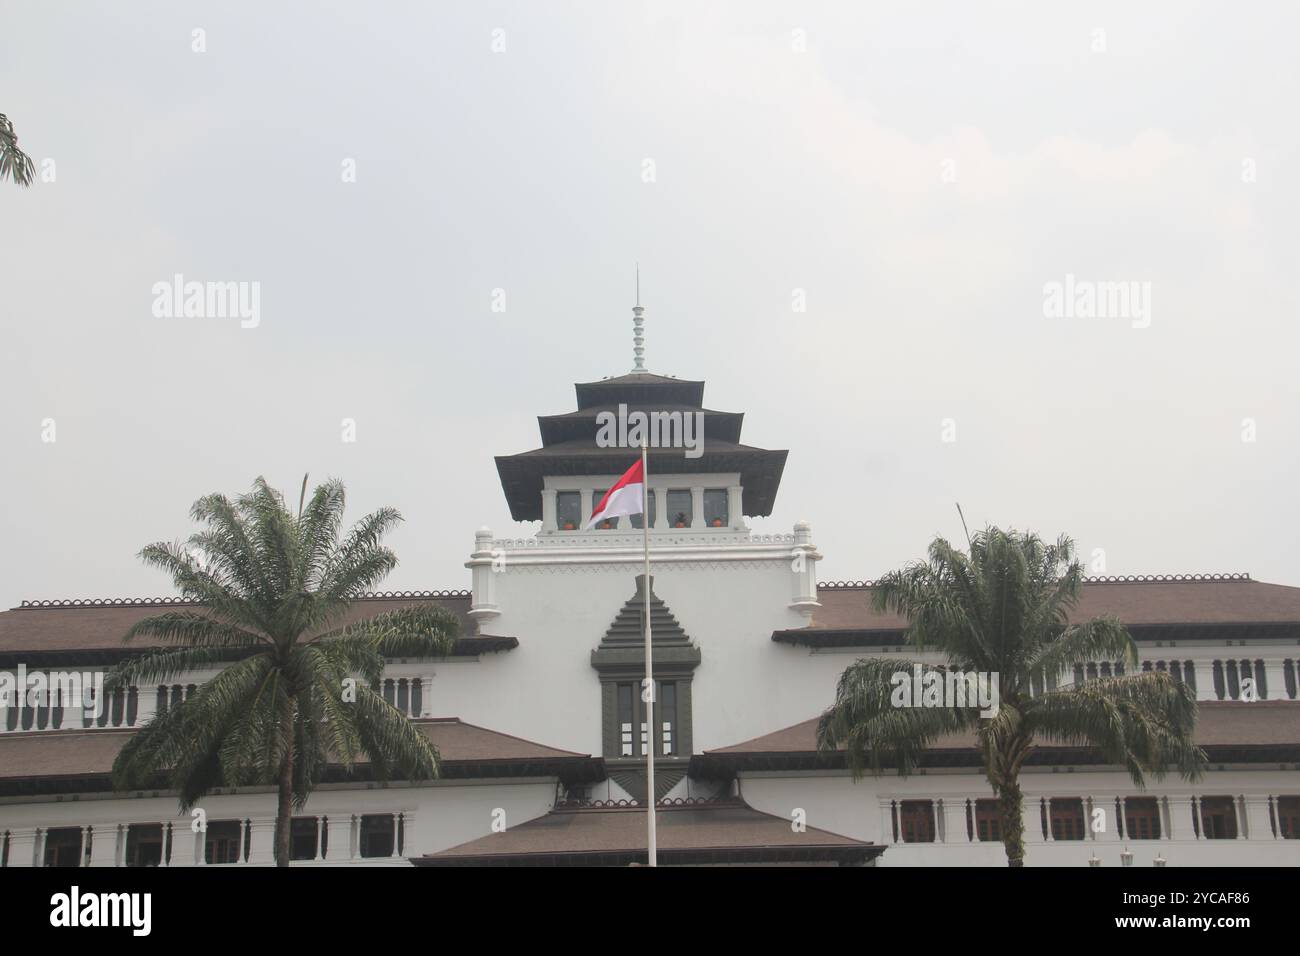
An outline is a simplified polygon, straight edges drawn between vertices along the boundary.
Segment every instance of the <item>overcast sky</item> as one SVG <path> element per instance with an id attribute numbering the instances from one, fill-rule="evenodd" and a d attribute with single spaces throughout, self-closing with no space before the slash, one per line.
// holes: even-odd
<path id="1" fill-rule="evenodd" d="M 812 521 L 824 579 L 873 577 L 920 555 L 935 533 L 959 538 L 958 500 L 969 521 L 1072 534 L 1088 561 L 1102 548 L 1107 574 L 1237 571 L 1296 586 L 1300 429 L 1296 272 L 1300 213 L 1299 18 L 1291 4 L 1058 4 L 486 3 L 0 3 L 0 106 L 48 182 L 0 185 L 1 440 L 0 607 L 25 599 L 162 595 L 171 583 L 134 557 L 144 543 L 189 534 L 189 504 L 207 491 L 242 492 L 259 473 L 294 496 L 303 473 L 346 480 L 352 518 L 386 503 L 404 512 L 391 588 L 466 587 L 475 527 L 519 537 L 538 528 L 511 522 L 492 458 L 538 446 L 536 416 L 574 408 L 572 384 L 630 370 L 634 263 L 640 261 L 649 370 L 706 381 L 706 407 L 745 412 L 746 443 L 791 451 L 773 516 L 752 523 L 764 532 Z M 180 273 L 188 280 L 260 282 L 260 319 L 156 317 L 153 286 Z M 1145 315 L 1047 317 L 1045 288 L 1068 279 L 1131 287 Z M 356 421 L 356 442 L 343 442 L 342 419 Z"/>

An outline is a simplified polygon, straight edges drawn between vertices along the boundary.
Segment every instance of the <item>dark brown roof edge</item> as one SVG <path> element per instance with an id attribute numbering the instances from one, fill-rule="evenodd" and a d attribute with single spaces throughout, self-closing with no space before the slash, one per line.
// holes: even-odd
<path id="1" fill-rule="evenodd" d="M 792 863 L 833 862 L 842 865 L 860 865 L 883 854 L 887 847 L 877 844 L 844 845 L 840 844 L 815 844 L 799 846 L 772 846 L 658 849 L 657 861 L 665 865 L 697 865 L 715 863 Z M 455 867 L 478 866 L 501 867 L 612 866 L 626 866 L 646 863 L 647 850 L 594 850 L 590 851 L 550 851 L 514 854 L 487 854 L 446 857 L 436 856 L 409 858 L 413 865 L 419 867 Z"/>
<path id="2" fill-rule="evenodd" d="M 37 647 L 24 650 L 12 650 L 0 652 L 0 669 L 15 668 L 20 662 L 31 668 L 54 666 L 61 664 L 81 666 L 109 666 L 163 645 L 128 644 L 119 646 L 83 649 L 59 649 L 47 650 Z M 512 650 L 519 646 L 519 639 L 513 636 L 479 635 L 458 638 L 450 656 L 466 657 Z M 227 656 L 229 661 L 241 660 L 242 652 L 233 648 Z"/>
<path id="3" fill-rule="evenodd" d="M 441 760 L 438 780 L 493 779 L 519 777 L 556 777 L 566 784 L 596 783 L 604 780 L 606 775 L 603 758 L 577 754 L 570 756 L 520 757 L 467 760 Z M 42 795 L 64 795 L 100 793 L 174 795 L 174 791 L 161 776 L 155 786 L 122 791 L 113 791 L 109 772 L 99 773 L 12 777 L 0 780 L 0 797 Z M 323 774 L 322 783 L 384 784 L 405 782 L 397 773 L 383 780 L 377 779 L 367 764 L 357 764 L 350 773 L 338 765 L 331 765 Z M 256 789 L 223 787 L 222 791 Z"/>
<path id="4" fill-rule="evenodd" d="M 795 751 L 791 752 L 737 752 L 696 754 L 691 759 L 688 772 L 695 779 L 728 779 L 739 771 L 773 771 L 848 770 L 845 754 L 841 751 Z M 1292 744 L 1240 744 L 1203 746 L 1210 764 L 1296 764 L 1300 770 L 1300 742 Z M 1048 746 L 1037 746 L 1024 763 L 1029 766 L 1106 766 L 1110 763 L 1095 748 Z M 978 768 L 983 766 L 979 752 L 973 748 L 930 749 L 921 759 L 919 768 Z M 885 766 L 884 773 L 893 773 L 892 768 Z"/>
<path id="5" fill-rule="evenodd" d="M 1300 640 L 1300 621 L 1267 621 L 1261 622 L 1242 621 L 1238 622 L 1189 622 L 1137 623 L 1124 625 L 1136 642 L 1182 641 L 1211 641 L 1257 639 Z M 906 628 L 830 628 L 806 627 L 772 631 L 771 638 L 774 642 L 814 648 L 832 648 L 873 647 L 906 644 Z"/>

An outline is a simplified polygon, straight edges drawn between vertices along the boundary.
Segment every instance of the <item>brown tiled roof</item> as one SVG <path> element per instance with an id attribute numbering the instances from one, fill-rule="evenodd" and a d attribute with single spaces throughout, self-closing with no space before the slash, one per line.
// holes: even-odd
<path id="1" fill-rule="evenodd" d="M 1256 759 L 1261 761 L 1300 760 L 1300 702 L 1280 700 L 1248 703 L 1236 701 L 1200 701 L 1195 739 L 1211 758 L 1234 762 Z M 692 759 L 691 775 L 707 775 L 727 766 L 787 763 L 793 766 L 805 762 L 801 758 L 816 758 L 831 766 L 843 766 L 843 752 L 819 753 L 816 742 L 817 717 L 744 742 L 711 751 Z M 1037 763 L 1097 762 L 1087 758 L 1088 748 L 1059 746 L 1045 742 L 1037 747 L 1043 756 Z M 973 734 L 959 734 L 939 738 L 930 749 L 936 758 L 946 751 L 977 759 Z"/>
<path id="2" fill-rule="evenodd" d="M 603 769 L 598 758 L 547 746 L 464 722 L 456 718 L 415 719 L 414 722 L 440 752 L 445 777 L 553 774 L 603 780 Z M 95 789 L 106 789 L 106 781 L 92 779 L 108 775 L 115 757 L 135 730 L 92 729 L 24 732 L 0 734 L 0 793 L 8 781 L 64 781 L 95 782 Z M 364 774 L 365 760 L 357 765 Z"/>
<path id="3" fill-rule="evenodd" d="M 124 645 L 121 638 L 131 626 L 141 619 L 170 611 L 193 609 L 199 606 L 175 600 L 160 599 L 156 602 L 136 601 L 120 603 L 57 602 L 19 607 L 0 613 L 0 655 L 18 652 L 141 649 L 149 645 L 143 641 Z M 472 636 L 475 630 L 468 614 L 471 598 L 468 592 L 428 592 L 430 596 L 385 596 L 358 599 L 340 623 L 347 623 L 414 604 L 431 603 L 445 608 L 459 617 L 462 635 Z"/>
<path id="4" fill-rule="evenodd" d="M 1071 621 L 1082 621 L 1112 613 L 1128 626 L 1235 625 L 1300 624 L 1300 588 L 1243 579 L 1231 580 L 1190 580 L 1090 581 L 1083 586 L 1080 600 L 1071 615 Z M 822 606 L 813 612 L 810 627 L 777 631 L 781 635 L 797 635 L 801 632 L 899 632 L 907 629 L 907 619 L 895 613 L 876 611 L 872 605 L 874 590 L 870 585 L 846 586 L 819 586 L 818 599 Z"/>
<path id="5" fill-rule="evenodd" d="M 796 833 L 788 819 L 757 811 L 736 798 L 675 806 L 663 805 L 656 812 L 658 859 L 662 863 L 814 861 L 860 862 L 883 851 L 881 847 L 812 827 Z M 645 808 L 592 806 L 568 809 L 561 806 L 546 815 L 500 832 L 411 861 L 419 865 L 552 865 L 570 863 L 621 865 L 645 860 L 647 849 L 647 813 Z"/>

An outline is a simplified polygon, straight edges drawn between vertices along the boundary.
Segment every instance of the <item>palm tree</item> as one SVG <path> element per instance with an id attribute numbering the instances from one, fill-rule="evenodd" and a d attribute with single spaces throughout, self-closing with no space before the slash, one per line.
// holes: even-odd
<path id="1" fill-rule="evenodd" d="M 191 518 L 207 525 L 182 544 L 154 543 L 140 551 L 144 562 L 169 572 L 181 595 L 202 607 L 164 612 L 135 623 L 123 639 L 149 638 L 161 646 L 112 668 L 107 688 L 164 681 L 180 673 L 223 667 L 183 702 L 162 711 L 128 741 L 114 763 L 113 776 L 117 789 L 139 789 L 161 773 L 178 792 L 183 813 L 217 786 L 277 785 L 276 865 L 289 865 L 291 815 L 305 804 L 328 762 L 349 766 L 363 753 L 381 778 L 394 766 L 412 780 L 430 779 L 438 774 L 438 755 L 426 736 L 377 692 L 386 657 L 444 657 L 455 644 L 460 626 L 452 613 L 433 605 L 412 606 L 344 623 L 351 603 L 382 580 L 397 565 L 397 556 L 380 541 L 402 518 L 394 509 L 382 508 L 366 516 L 340 538 L 345 499 L 343 484 L 332 479 L 316 488 L 306 507 L 306 477 L 297 517 L 286 509 L 282 496 L 259 477 L 250 492 L 231 500 L 217 493 L 202 497 L 191 508 Z"/>
<path id="2" fill-rule="evenodd" d="M 34 176 L 34 164 L 31 158 L 18 147 L 18 139 L 11 122 L 4 114 L 0 114 L 0 182 L 8 177 L 18 185 L 29 186 Z"/>
<path id="3" fill-rule="evenodd" d="M 946 669 L 998 675 L 1000 707 L 988 720 L 978 710 L 960 707 L 899 707 L 892 703 L 893 676 L 903 670 L 910 675 L 917 662 L 894 659 L 859 659 L 840 676 L 834 705 L 819 718 L 818 739 L 821 749 L 844 749 L 855 781 L 869 768 L 878 776 L 888 764 L 904 776 L 916 768 L 926 748 L 943 735 L 973 731 L 987 779 L 997 798 L 1002 837 L 1010 867 L 1024 866 L 1021 768 L 1039 740 L 1096 747 L 1108 762 L 1122 765 L 1140 788 L 1147 773 L 1159 779 L 1172 765 L 1188 780 L 1200 778 L 1206 755 L 1192 742 L 1197 710 L 1194 691 L 1160 671 L 1090 680 L 1078 686 L 1055 689 L 1055 677 L 1078 662 L 1122 659 L 1136 665 L 1136 644 L 1118 620 L 1108 616 L 1070 625 L 1068 618 L 1080 595 L 1084 575 L 1069 537 L 1047 546 L 1035 534 L 989 528 L 969 539 L 969 555 L 939 537 L 929 546 L 928 561 L 913 563 L 878 580 L 873 599 L 876 609 L 897 611 L 909 619 L 907 639 L 920 652 L 935 651 L 947 659 Z M 922 673 L 942 668 L 922 663 Z"/>

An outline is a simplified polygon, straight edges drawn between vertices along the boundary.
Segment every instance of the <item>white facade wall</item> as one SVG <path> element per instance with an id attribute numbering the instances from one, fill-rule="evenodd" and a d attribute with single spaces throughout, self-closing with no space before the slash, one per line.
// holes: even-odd
<path id="1" fill-rule="evenodd" d="M 1087 866 L 1094 853 L 1104 866 L 1119 866 L 1125 846 L 1134 854 L 1133 867 L 1151 867 L 1158 854 L 1171 866 L 1300 866 L 1300 840 L 1275 837 L 1268 821 L 1267 797 L 1300 795 L 1300 770 L 1245 768 L 1210 771 L 1203 780 L 1191 786 L 1173 774 L 1158 782 L 1149 779 L 1146 791 L 1135 788 L 1127 774 L 1109 769 L 1053 772 L 1051 768 L 1028 768 L 1020 777 L 1024 800 L 1026 866 Z M 969 840 L 964 801 L 993 798 L 983 773 L 932 771 L 901 778 L 891 772 L 876 778 L 869 774 L 855 783 L 846 772 L 739 773 L 738 790 L 751 807 L 793 820 L 796 809 L 804 812 L 806 825 L 889 846 L 877 863 L 881 866 L 965 866 L 1006 865 L 1003 844 Z M 1090 804 L 1106 810 L 1105 830 L 1078 841 L 1044 840 L 1039 807 L 1040 798 L 1082 798 L 1087 821 Z M 1168 809 L 1160 840 L 1120 839 L 1114 820 L 1115 797 L 1166 797 Z M 1229 795 L 1238 799 L 1238 839 L 1232 840 L 1198 838 L 1192 826 L 1191 797 Z M 889 804 L 905 800 L 934 800 L 937 831 L 935 843 L 895 843 Z"/>
<path id="2" fill-rule="evenodd" d="M 558 538 L 544 535 L 527 541 L 493 541 L 482 533 L 469 565 L 474 571 L 474 604 L 483 634 L 518 637 L 520 647 L 470 665 L 440 665 L 432 687 L 435 716 L 450 715 L 561 748 L 600 755 L 601 745 L 600 683 L 589 657 L 624 604 L 637 595 L 635 578 L 644 570 L 640 533 L 618 531 Z M 791 535 L 761 536 L 710 529 L 683 533 L 651 532 L 651 569 L 655 591 L 702 653 L 692 683 L 695 752 L 730 745 L 806 719 L 830 701 L 837 677 L 851 656 L 814 654 L 772 642 L 773 630 L 806 626 L 817 555 L 806 529 Z"/>
<path id="3" fill-rule="evenodd" d="M 317 790 L 296 817 L 328 817 L 329 832 L 327 859 L 295 861 L 293 865 L 409 865 L 407 858 L 439 851 L 494 832 L 494 825 L 515 826 L 547 813 L 554 804 L 557 782 L 554 778 L 522 778 L 485 781 L 446 781 L 419 787 L 397 784 L 372 788 L 330 784 Z M 173 836 L 172 866 L 202 865 L 202 836 L 193 831 L 191 814 L 179 814 L 174 796 L 88 795 L 75 800 L 44 798 L 37 802 L 20 803 L 11 798 L 0 804 L 0 833 L 10 832 L 9 867 L 32 866 L 38 858 L 40 831 L 68 827 L 94 827 L 91 866 L 113 866 L 115 853 L 120 853 L 118 830 L 132 824 L 172 824 Z M 245 819 L 252 822 L 248 865 L 272 865 L 276 795 L 272 791 L 254 790 L 210 796 L 199 802 L 208 822 Z M 352 828 L 353 817 L 401 813 L 404 826 L 403 851 L 390 857 L 362 858 Z"/>

